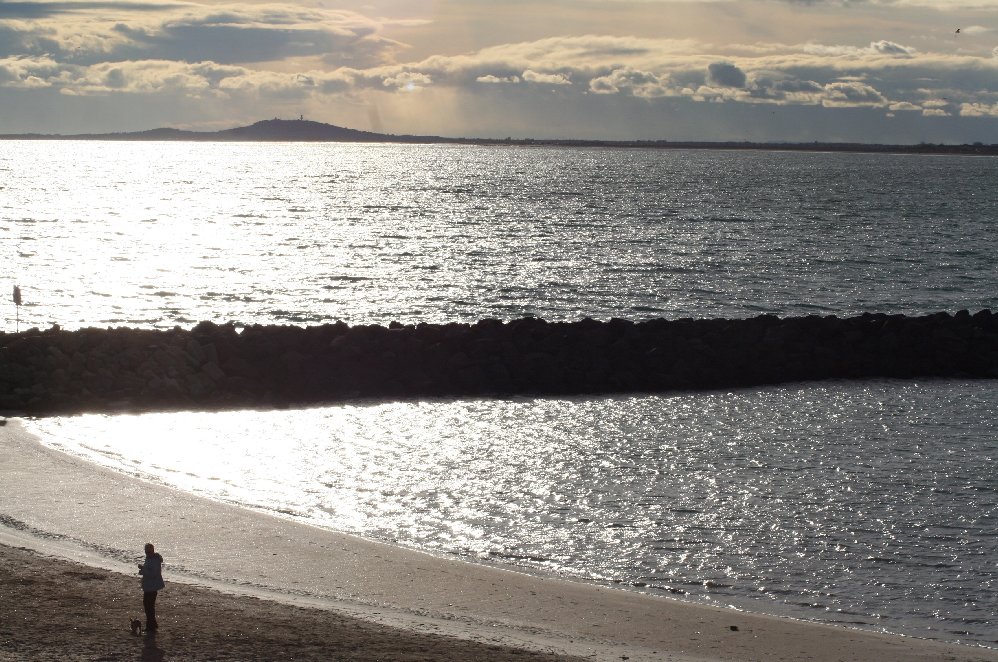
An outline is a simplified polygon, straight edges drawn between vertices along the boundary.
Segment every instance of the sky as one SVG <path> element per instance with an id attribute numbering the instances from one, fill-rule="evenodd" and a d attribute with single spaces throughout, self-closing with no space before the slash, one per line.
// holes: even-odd
<path id="1" fill-rule="evenodd" d="M 266 118 L 302 118 L 376 132 L 463 137 L 886 143 L 998 143 L 998 0 L 331 0 L 235 2 L 150 0 L 0 1 L 0 133 L 74 133 L 142 130 L 160 127 L 209 130 L 245 125 Z"/>

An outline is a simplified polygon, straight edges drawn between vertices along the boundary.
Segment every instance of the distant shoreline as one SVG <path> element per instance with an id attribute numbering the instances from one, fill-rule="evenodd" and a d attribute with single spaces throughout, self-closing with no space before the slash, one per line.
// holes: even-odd
<path id="1" fill-rule="evenodd" d="M 497 146 L 528 146 L 648 149 L 745 150 L 768 151 L 915 154 L 933 154 L 998 156 L 998 144 L 987 145 L 979 143 L 955 145 L 922 143 L 911 145 L 823 142 L 787 143 L 737 141 L 599 140 L 511 138 L 499 139 L 384 134 L 350 129 L 308 120 L 262 120 L 252 125 L 216 131 L 188 131 L 166 128 L 134 132 L 79 134 L 70 135 L 29 133 L 0 135 L 0 140 L 75 141 L 264 142 L 330 142 L 353 143 L 442 144 Z"/>

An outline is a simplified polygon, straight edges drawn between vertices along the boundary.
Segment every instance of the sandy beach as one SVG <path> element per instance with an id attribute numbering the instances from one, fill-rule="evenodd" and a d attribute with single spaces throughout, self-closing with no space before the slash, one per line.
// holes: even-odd
<path id="1" fill-rule="evenodd" d="M 964 647 L 745 613 L 459 562 L 317 528 L 201 498 L 101 468 L 42 446 L 13 419 L 0 429 L 0 659 L 165 659 L 520 660 L 582 658 L 596 660 L 998 660 L 998 650 Z M 161 628 L 155 636 L 135 636 L 128 630 L 128 618 L 141 615 L 141 596 L 135 572 L 145 541 L 154 542 L 165 558 L 167 587 L 158 600 Z"/>

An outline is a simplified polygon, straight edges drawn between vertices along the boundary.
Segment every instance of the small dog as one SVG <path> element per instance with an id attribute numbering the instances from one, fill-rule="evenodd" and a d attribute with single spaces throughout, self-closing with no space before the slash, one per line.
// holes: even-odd
<path id="1" fill-rule="evenodd" d="M 134 618 L 130 620 L 130 624 L 133 635 L 137 635 L 141 634 L 142 629 L 142 625 L 141 620 Z"/>

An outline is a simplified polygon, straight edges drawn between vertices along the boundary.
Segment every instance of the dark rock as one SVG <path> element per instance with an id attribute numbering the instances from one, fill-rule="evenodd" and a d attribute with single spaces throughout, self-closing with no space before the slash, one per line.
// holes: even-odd
<path id="1" fill-rule="evenodd" d="M 471 325 L 462 323 L 350 327 L 342 322 L 314 327 L 272 326 L 200 323 L 191 330 L 86 329 L 70 332 L 54 327 L 43 332 L 34 329 L 18 334 L 0 334 L 0 408 L 40 414 L 85 410 L 142 409 L 189 407 L 287 406 L 359 398 L 532 394 L 569 394 L 735 387 L 827 378 L 920 377 L 998 378 L 998 317 L 984 310 L 909 317 L 868 313 L 854 318 L 808 316 L 782 319 L 769 315 L 733 320 L 651 320 L 638 323 L 621 319 L 550 323 L 532 316 L 507 323 L 489 318 Z"/>

